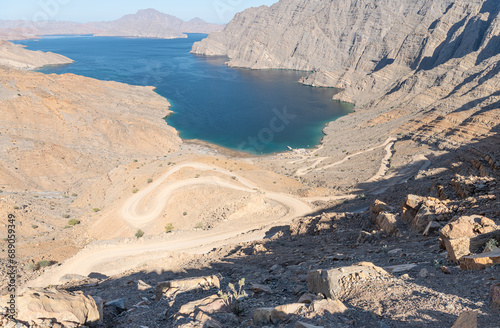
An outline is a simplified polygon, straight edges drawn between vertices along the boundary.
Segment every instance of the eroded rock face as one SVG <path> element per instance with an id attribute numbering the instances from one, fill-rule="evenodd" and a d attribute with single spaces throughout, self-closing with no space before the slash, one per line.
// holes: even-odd
<path id="1" fill-rule="evenodd" d="M 441 148 L 454 149 L 476 137 L 485 136 L 500 120 L 496 104 L 500 99 L 498 92 L 500 48 L 500 21 L 498 17 L 500 3 L 495 0 L 482 0 L 471 2 L 467 0 L 408 1 L 388 0 L 363 0 L 319 1 L 284 0 L 270 7 L 252 8 L 236 15 L 226 28 L 193 45 L 192 53 L 229 56 L 229 66 L 262 69 L 274 68 L 315 71 L 300 81 L 306 85 L 336 87 L 343 90 L 333 99 L 355 103 L 358 111 L 376 111 L 379 117 L 373 120 L 373 126 L 394 120 L 407 121 L 401 131 L 411 132 L 414 140 L 437 145 Z M 325 142 L 335 140 L 335 123 L 325 129 Z"/>
<path id="2" fill-rule="evenodd" d="M 317 270 L 308 272 L 307 277 L 309 291 L 315 293 L 320 293 L 329 298 L 335 298 L 343 291 L 344 287 L 347 283 L 387 274 L 387 272 L 381 268 L 375 266 L 371 263 L 363 262 L 357 265 L 327 270 Z"/>
<path id="3" fill-rule="evenodd" d="M 76 292 L 72 293 L 63 291 L 39 289 L 29 289 L 24 295 L 20 295 L 17 299 L 17 307 L 18 311 L 17 318 L 19 320 L 28 322 L 40 319 L 54 319 L 58 322 L 70 322 L 95 326 L 102 320 L 102 300 L 96 299 L 85 295 L 81 292 Z"/>

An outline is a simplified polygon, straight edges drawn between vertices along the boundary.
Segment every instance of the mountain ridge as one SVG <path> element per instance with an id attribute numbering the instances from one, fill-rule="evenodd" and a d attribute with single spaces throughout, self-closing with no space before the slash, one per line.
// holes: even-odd
<path id="1" fill-rule="evenodd" d="M 115 21 L 82 23 L 49 21 L 45 22 L 33 22 L 20 20 L 8 21 L 0 21 L 0 39 L 9 40 L 29 39 L 36 38 L 43 35 L 62 35 L 85 34 L 92 34 L 96 36 L 112 36 L 133 37 L 156 38 L 168 39 L 175 38 L 186 38 L 186 33 L 208 33 L 221 30 L 225 26 L 217 24 L 208 23 L 198 18 L 186 22 L 174 16 L 163 13 L 154 9 L 149 8 L 141 10 L 134 14 L 126 15 Z"/>

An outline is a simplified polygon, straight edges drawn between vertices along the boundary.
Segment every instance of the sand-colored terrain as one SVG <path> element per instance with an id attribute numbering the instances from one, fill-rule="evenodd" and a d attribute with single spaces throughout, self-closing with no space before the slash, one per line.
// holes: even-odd
<path id="1" fill-rule="evenodd" d="M 7 41 L 2 41 L 0 38 L 0 66 L 12 67 L 19 69 L 34 69 L 49 65 L 63 65 L 73 63 L 73 60 L 62 55 L 49 52 L 48 53 L 40 51 L 32 51 L 25 49 L 25 47 L 21 45 L 16 45 Z"/>

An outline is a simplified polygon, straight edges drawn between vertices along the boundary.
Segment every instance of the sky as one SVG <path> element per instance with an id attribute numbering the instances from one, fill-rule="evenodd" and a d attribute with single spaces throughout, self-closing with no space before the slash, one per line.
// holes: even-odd
<path id="1" fill-rule="evenodd" d="M 153 8 L 165 13 L 186 20 L 199 17 L 210 23 L 227 23 L 233 18 L 234 14 L 247 8 L 263 5 L 272 5 L 279 0 L 24 0 L 20 1 L 8 0 L 0 0 L 0 20 L 15 20 L 20 19 L 34 21 L 46 20 L 71 21 L 83 23 L 95 21 L 108 21 L 117 19 L 127 14 L 132 14 L 141 9 Z"/>

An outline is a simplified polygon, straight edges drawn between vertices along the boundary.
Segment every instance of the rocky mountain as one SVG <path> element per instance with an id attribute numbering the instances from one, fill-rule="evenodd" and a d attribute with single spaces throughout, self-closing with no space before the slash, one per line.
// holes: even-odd
<path id="1" fill-rule="evenodd" d="M 10 42 L 0 40 L 0 66 L 4 66 L 22 69 L 32 69 L 39 68 L 46 65 L 59 65 L 73 63 L 73 60 L 61 55 L 49 52 L 48 53 L 40 51 L 31 51 L 26 49 L 21 45 L 16 45 Z"/>
<path id="2" fill-rule="evenodd" d="M 181 142 L 175 130 L 167 125 L 163 119 L 170 113 L 168 101 L 154 92 L 152 87 L 141 87 L 112 82 L 104 82 L 71 74 L 57 75 L 46 75 L 41 73 L 22 71 L 0 67 L 0 118 L 2 125 L 0 132 L 0 180 L 11 190 L 23 190 L 27 188 L 46 190 L 59 190 L 80 181 L 85 184 L 91 178 L 106 173 L 120 161 L 149 156 L 161 155 L 177 148 Z"/>
<path id="3" fill-rule="evenodd" d="M 195 54 L 229 56 L 229 66 L 259 69 L 294 69 L 314 72 L 300 82 L 314 86 L 338 87 L 344 90 L 335 99 L 356 103 L 358 112 L 364 109 L 378 110 L 376 115 L 383 117 L 368 124 L 382 124 L 399 118 L 398 124 L 412 121 L 411 128 L 424 139 L 445 137 L 450 132 L 465 140 L 487 132 L 498 122 L 500 41 L 499 1 L 493 0 L 440 0 L 436 1 L 360 0 L 325 1 L 301 0 L 283 0 L 270 7 L 251 8 L 237 15 L 222 32 L 214 33 L 192 47 Z M 488 115 L 488 121 L 473 119 L 475 115 Z M 415 117 L 419 113 L 426 113 L 426 119 Z M 433 120 L 432 129 L 422 127 Z M 440 146 L 451 146 L 448 138 Z"/>
<path id="4" fill-rule="evenodd" d="M 157 38 L 167 39 L 176 38 L 186 38 L 185 33 L 208 33 L 223 30 L 222 25 L 208 23 L 199 18 L 193 19 L 187 22 L 171 15 L 165 14 L 153 9 L 140 10 L 135 14 L 127 15 L 117 20 L 108 22 L 95 22 L 84 24 L 69 22 L 63 22 L 51 21 L 47 22 L 9 21 L 0 21 L 0 38 L 5 39 L 25 39 L 43 35 L 62 35 L 85 34 L 92 34 L 98 36 L 111 36 L 134 37 Z"/>

